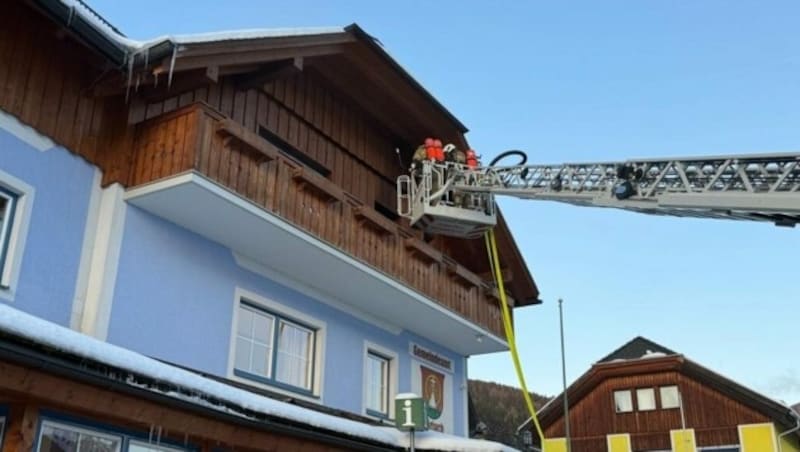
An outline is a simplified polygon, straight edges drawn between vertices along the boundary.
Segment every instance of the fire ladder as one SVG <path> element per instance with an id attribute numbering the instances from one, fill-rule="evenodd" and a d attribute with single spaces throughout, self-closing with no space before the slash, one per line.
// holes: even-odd
<path id="1" fill-rule="evenodd" d="M 495 195 L 506 195 L 525 199 L 554 201 L 583 206 L 617 208 L 646 214 L 770 222 L 776 225 L 794 227 L 800 220 L 800 152 L 775 154 L 631 160 L 622 162 L 581 163 L 545 165 L 488 166 L 470 169 L 463 165 L 425 161 L 410 174 L 398 177 L 398 213 L 429 232 L 467 238 L 477 237 L 496 224 Z M 526 159 L 521 151 L 510 151 L 504 154 L 517 154 Z"/>

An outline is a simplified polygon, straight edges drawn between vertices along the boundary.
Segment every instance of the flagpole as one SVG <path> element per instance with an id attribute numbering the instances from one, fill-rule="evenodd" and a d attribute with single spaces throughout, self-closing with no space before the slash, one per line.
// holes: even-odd
<path id="1" fill-rule="evenodd" d="M 563 402 L 564 406 L 565 431 L 565 435 L 567 452 L 571 452 L 570 431 L 569 412 L 566 377 L 565 354 L 564 336 L 563 315 L 563 309 L 562 307 L 563 301 L 560 297 L 558 301 L 559 312 L 560 330 L 562 370 Z"/>

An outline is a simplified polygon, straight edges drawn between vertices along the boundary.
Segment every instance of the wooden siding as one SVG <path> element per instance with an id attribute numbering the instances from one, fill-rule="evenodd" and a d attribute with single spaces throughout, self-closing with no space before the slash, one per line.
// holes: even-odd
<path id="1" fill-rule="evenodd" d="M 127 108 L 123 98 L 94 98 L 85 93 L 102 72 L 99 61 L 74 40 L 67 39 L 58 28 L 21 2 L 4 2 L 0 23 L 0 109 L 10 113 L 56 142 L 102 168 L 104 173 L 104 184 L 119 181 L 127 175 L 132 129 L 126 124 Z"/>
<path id="2" fill-rule="evenodd" d="M 194 102 L 202 102 L 251 131 L 258 134 L 259 127 L 264 127 L 330 171 L 330 180 L 371 208 L 376 201 L 394 211 L 396 202 L 395 180 L 405 169 L 399 164 L 395 148 L 408 149 L 408 145 L 393 138 L 363 112 L 328 87 L 321 76 L 310 69 L 295 76 L 265 84 L 262 89 L 239 89 L 234 78 L 228 77 L 216 83 L 193 90 L 177 93 L 165 99 L 154 102 L 134 102 L 129 120 L 135 123 L 173 111 Z"/>
<path id="3" fill-rule="evenodd" d="M 136 186 L 192 170 L 202 174 L 325 241 L 383 272 L 402 281 L 462 316 L 504 338 L 499 302 L 480 278 L 417 237 L 414 231 L 388 220 L 359 198 L 341 187 L 282 154 L 280 150 L 237 121 L 226 117 L 206 104 L 195 103 L 139 124 L 136 128 L 133 165 L 129 184 Z"/>
<path id="4" fill-rule="evenodd" d="M 620 433 L 631 433 L 633 451 L 670 449 L 669 430 L 681 428 L 680 409 L 660 409 L 661 403 L 658 387 L 677 384 L 683 397 L 686 427 L 695 429 L 696 439 L 698 447 L 738 444 L 737 425 L 764 422 L 772 422 L 767 417 L 732 399 L 676 371 L 664 372 L 612 377 L 603 381 L 570 408 L 570 427 L 572 438 L 572 451 L 577 452 L 592 452 L 605 450 L 605 438 L 607 434 Z M 624 413 L 615 413 L 613 391 L 630 389 L 636 407 L 635 390 L 640 388 L 655 388 L 658 409 L 651 411 Z M 559 437 L 564 435 L 563 416 L 545 430 L 546 437 Z"/>
<path id="5" fill-rule="evenodd" d="M 32 450 L 42 410 L 86 420 L 93 426 L 100 424 L 132 434 L 139 434 L 146 440 L 154 427 L 160 434 L 162 440 L 197 447 L 202 452 L 209 452 L 217 450 L 262 451 L 289 450 L 300 452 L 323 451 L 344 451 L 348 449 L 322 443 L 306 438 L 271 433 L 255 426 L 248 428 L 184 409 L 180 409 L 150 400 L 114 391 L 107 386 L 99 387 L 73 381 L 34 369 L 8 363 L 0 363 L 0 405 L 10 408 L 1 452 L 24 452 Z"/>

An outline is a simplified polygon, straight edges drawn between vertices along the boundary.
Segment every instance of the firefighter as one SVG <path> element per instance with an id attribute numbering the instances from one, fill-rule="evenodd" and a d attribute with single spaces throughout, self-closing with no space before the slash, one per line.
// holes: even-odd
<path id="1" fill-rule="evenodd" d="M 471 169 L 476 169 L 479 165 L 479 163 L 477 155 L 475 151 L 471 149 L 468 149 L 465 153 L 465 157 L 467 166 Z"/>

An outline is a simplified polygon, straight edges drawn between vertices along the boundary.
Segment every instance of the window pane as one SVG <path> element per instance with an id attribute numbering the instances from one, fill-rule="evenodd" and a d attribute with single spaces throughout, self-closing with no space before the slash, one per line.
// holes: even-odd
<path id="1" fill-rule="evenodd" d="M 278 349 L 276 369 L 276 379 L 280 382 L 311 390 L 311 352 L 313 331 L 281 320 L 279 328 Z"/>
<path id="2" fill-rule="evenodd" d="M 183 449 L 151 444 L 143 442 L 135 441 L 131 441 L 128 448 L 128 452 L 166 452 L 181 451 L 185 449 Z"/>
<path id="3" fill-rule="evenodd" d="M 255 374 L 260 375 L 265 377 L 269 377 L 270 371 L 271 357 L 270 348 L 257 344 L 253 344 L 252 351 L 252 366 L 250 370 Z"/>
<path id="4" fill-rule="evenodd" d="M 623 391 L 615 391 L 614 394 L 615 409 L 617 413 L 632 412 L 633 410 L 631 392 L 630 390 L 625 390 Z"/>
<path id="5" fill-rule="evenodd" d="M 679 408 L 680 406 L 680 400 L 678 388 L 677 386 L 666 386 L 660 388 L 660 392 L 661 404 L 662 409 Z"/>
<path id="6" fill-rule="evenodd" d="M 12 215 L 13 203 L 10 197 L 0 189 L 0 272 L 3 270 L 5 258 L 5 253 L 10 233 L 10 223 Z"/>
<path id="7" fill-rule="evenodd" d="M 366 406 L 369 410 L 388 414 L 388 396 L 387 392 L 388 388 L 388 359 L 372 353 L 368 353 L 367 358 L 367 370 L 366 381 L 367 395 Z"/>
<path id="8" fill-rule="evenodd" d="M 235 363 L 234 365 L 236 369 L 250 371 L 251 367 L 250 362 L 252 343 L 246 339 L 238 337 L 236 341 L 235 359 Z"/>
<path id="9" fill-rule="evenodd" d="M 639 411 L 644 411 L 655 410 L 656 406 L 655 399 L 655 393 L 653 388 L 645 388 L 641 389 L 637 389 L 637 403 Z"/>
<path id="10" fill-rule="evenodd" d="M 73 431 L 46 424 L 41 429 L 38 452 L 77 452 L 79 434 Z"/>
<path id="11" fill-rule="evenodd" d="M 265 315 L 259 313 L 254 315 L 253 320 L 253 339 L 260 342 L 263 344 L 271 347 L 273 332 L 273 317 Z"/>
<path id="12" fill-rule="evenodd" d="M 80 435 L 78 452 L 115 452 L 119 450 L 120 440 L 116 438 L 103 437 L 82 433 Z"/>
<path id="13" fill-rule="evenodd" d="M 250 310 L 242 306 L 241 305 L 239 311 L 238 326 L 237 330 L 239 335 L 244 337 L 251 338 L 252 334 L 253 312 Z"/>

